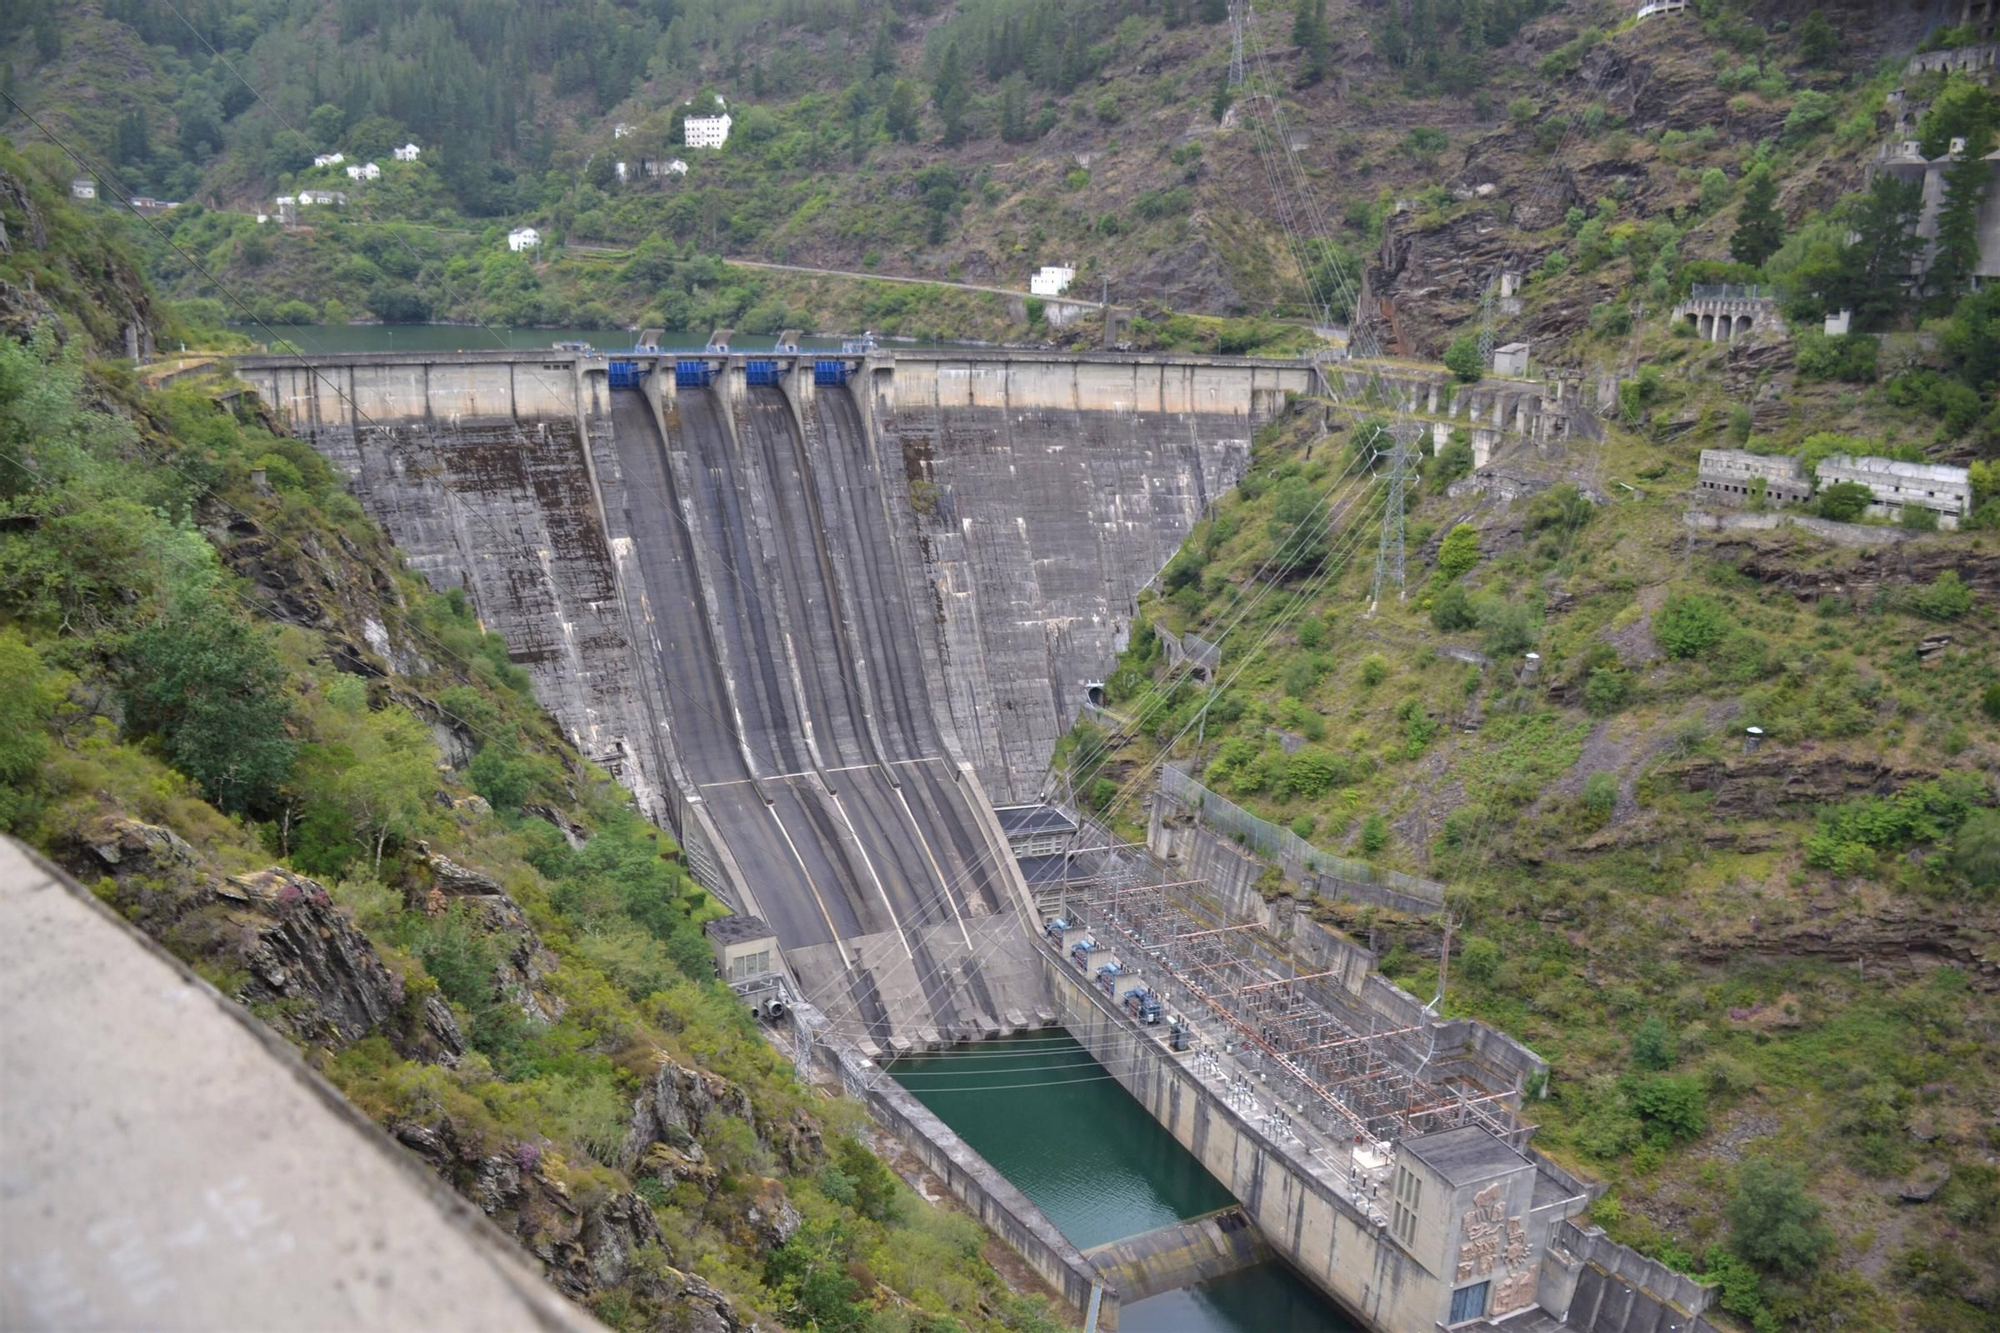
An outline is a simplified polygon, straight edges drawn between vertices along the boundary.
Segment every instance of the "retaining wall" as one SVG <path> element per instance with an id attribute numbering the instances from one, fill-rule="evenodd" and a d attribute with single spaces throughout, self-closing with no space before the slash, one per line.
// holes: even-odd
<path id="1" fill-rule="evenodd" d="M 1273 1250 L 1240 1208 L 1233 1207 L 1213 1214 L 1098 1246 L 1087 1252 L 1087 1257 L 1126 1304 L 1219 1278 L 1269 1260 Z"/>

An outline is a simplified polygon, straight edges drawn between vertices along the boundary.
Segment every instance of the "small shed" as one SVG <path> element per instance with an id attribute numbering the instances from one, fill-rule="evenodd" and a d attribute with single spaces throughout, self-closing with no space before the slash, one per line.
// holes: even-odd
<path id="1" fill-rule="evenodd" d="M 730 915 L 711 920 L 703 926 L 717 962 L 718 972 L 725 981 L 731 984 L 753 980 L 780 971 L 780 957 L 776 934 L 762 918 L 745 915 Z"/>
<path id="2" fill-rule="evenodd" d="M 1515 342 L 1497 348 L 1494 355 L 1493 373 L 1498 376 L 1516 378 L 1526 377 L 1528 373 L 1530 345 L 1525 342 Z"/>

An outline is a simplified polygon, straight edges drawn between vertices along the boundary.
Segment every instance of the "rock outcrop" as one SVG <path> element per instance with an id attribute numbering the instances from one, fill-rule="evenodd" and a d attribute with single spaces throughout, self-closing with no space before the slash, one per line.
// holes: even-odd
<path id="1" fill-rule="evenodd" d="M 200 960 L 211 974 L 234 980 L 233 994 L 267 1024 L 301 1045 L 339 1048 L 377 1032 L 387 1034 L 405 1058 L 453 1065 L 467 1045 L 448 1007 L 434 992 L 412 1003 L 400 979 L 318 883 L 278 867 L 227 877 L 172 831 L 120 814 L 103 814 L 89 821 L 58 849 L 66 868 L 101 891 L 129 920 L 182 955 Z"/>
<path id="2" fill-rule="evenodd" d="M 508 999 L 533 1021 L 547 1024 L 561 1017 L 565 1003 L 548 989 L 545 979 L 556 970 L 558 959 L 542 942 L 521 908 L 497 880 L 482 871 L 461 864 L 419 842 L 422 872 L 427 882 L 412 886 L 410 902 L 435 918 L 460 905 L 481 932 L 497 938 L 503 945 L 501 986 Z"/>

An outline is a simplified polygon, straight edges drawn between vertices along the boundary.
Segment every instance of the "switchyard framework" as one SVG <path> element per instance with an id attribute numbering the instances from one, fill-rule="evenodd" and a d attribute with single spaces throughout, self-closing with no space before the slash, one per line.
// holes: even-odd
<path id="1" fill-rule="evenodd" d="M 1383 1153 L 1399 1139 L 1473 1125 L 1518 1148 L 1532 1132 L 1508 1105 L 1513 1092 L 1490 1092 L 1459 1076 L 1426 1079 L 1424 1071 L 1437 1055 L 1431 1015 L 1416 1025 L 1363 1031 L 1320 994 L 1332 972 L 1282 974 L 1286 961 L 1259 947 L 1257 923 L 1227 924 L 1197 900 L 1203 881 L 1170 880 L 1156 870 L 1147 854 L 1109 845 L 1076 857 L 1084 871 L 1039 886 L 1045 916 L 1061 919 L 1070 937 L 1087 933 L 1125 965 L 1150 964 L 1145 983 L 1189 1025 L 1258 1075 L 1267 1095 L 1295 1110 L 1321 1134 Z"/>

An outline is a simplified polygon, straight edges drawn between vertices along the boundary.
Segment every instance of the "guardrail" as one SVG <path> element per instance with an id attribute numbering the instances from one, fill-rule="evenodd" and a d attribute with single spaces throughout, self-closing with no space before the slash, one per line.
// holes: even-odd
<path id="1" fill-rule="evenodd" d="M 1441 907 L 1446 897 L 1444 884 L 1321 850 L 1285 828 L 1248 812 L 1199 783 L 1176 765 L 1164 764 L 1161 769 L 1160 790 L 1197 812 L 1204 823 L 1279 863 L 1292 879 L 1303 883 L 1309 875 L 1323 875 L 1357 883 L 1378 885 Z"/>

